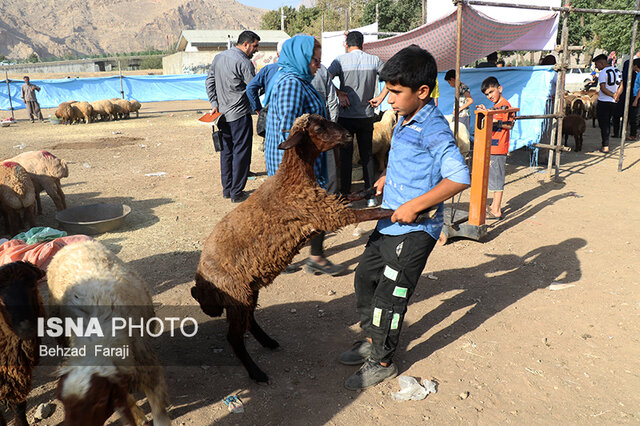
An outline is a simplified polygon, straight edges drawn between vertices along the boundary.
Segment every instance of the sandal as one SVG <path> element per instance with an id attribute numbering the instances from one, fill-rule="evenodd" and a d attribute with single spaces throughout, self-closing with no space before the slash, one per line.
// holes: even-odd
<path id="1" fill-rule="evenodd" d="M 607 154 L 610 152 L 608 147 L 607 146 L 606 151 L 604 148 L 600 148 L 598 151 L 602 153 Z"/>
<path id="2" fill-rule="evenodd" d="M 502 216 L 497 216 L 493 214 L 490 210 L 487 210 L 486 213 L 486 219 L 493 220 L 500 220 L 504 217 Z"/>

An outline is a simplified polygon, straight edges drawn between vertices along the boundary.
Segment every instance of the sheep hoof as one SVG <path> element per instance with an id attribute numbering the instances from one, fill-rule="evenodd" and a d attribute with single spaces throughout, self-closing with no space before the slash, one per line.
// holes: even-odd
<path id="1" fill-rule="evenodd" d="M 253 371 L 249 373 L 251 379 L 260 384 L 268 384 L 269 380 L 268 376 L 263 372 L 260 370 L 256 370 L 258 371 Z"/>

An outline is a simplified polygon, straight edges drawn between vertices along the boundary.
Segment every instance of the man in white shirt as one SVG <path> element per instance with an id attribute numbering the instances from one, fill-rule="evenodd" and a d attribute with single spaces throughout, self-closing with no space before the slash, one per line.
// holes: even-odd
<path id="1" fill-rule="evenodd" d="M 597 109 L 597 117 L 601 131 L 602 145 L 600 152 L 605 153 L 609 153 L 609 139 L 611 124 L 611 119 L 614 113 L 623 88 L 621 84 L 622 80 L 622 76 L 620 70 L 608 64 L 607 56 L 604 54 L 594 57 L 593 62 L 600 72 L 598 78 L 599 91 Z M 614 135 L 620 135 L 620 120 L 614 120 Z"/>

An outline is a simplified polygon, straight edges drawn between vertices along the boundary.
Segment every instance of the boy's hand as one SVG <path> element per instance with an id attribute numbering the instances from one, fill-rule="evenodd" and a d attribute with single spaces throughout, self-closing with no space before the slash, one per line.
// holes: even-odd
<path id="1" fill-rule="evenodd" d="M 410 202 L 408 202 L 403 204 L 395 210 L 391 218 L 391 222 L 394 223 L 398 222 L 401 223 L 410 223 L 414 222 L 419 212 L 415 211 Z"/>
<path id="2" fill-rule="evenodd" d="M 480 104 L 478 106 L 477 104 L 477 109 L 483 110 L 487 110 L 487 109 L 484 105 Z"/>

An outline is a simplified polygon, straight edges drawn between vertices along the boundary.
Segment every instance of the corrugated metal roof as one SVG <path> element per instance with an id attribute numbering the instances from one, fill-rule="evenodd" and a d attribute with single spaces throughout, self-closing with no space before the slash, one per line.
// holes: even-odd
<path id="1" fill-rule="evenodd" d="M 178 50 L 184 50 L 189 42 L 196 47 L 213 46 L 226 44 L 230 38 L 235 43 L 243 30 L 183 30 L 178 44 Z M 260 44 L 276 44 L 280 41 L 290 38 L 286 32 L 279 30 L 253 30 L 260 38 Z"/>

